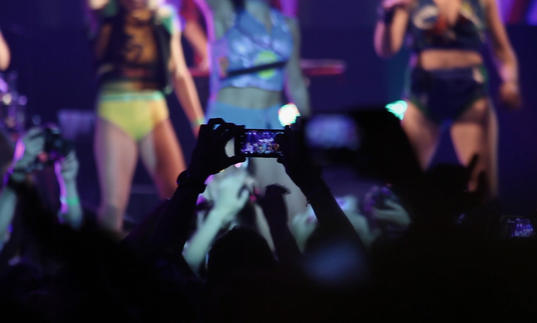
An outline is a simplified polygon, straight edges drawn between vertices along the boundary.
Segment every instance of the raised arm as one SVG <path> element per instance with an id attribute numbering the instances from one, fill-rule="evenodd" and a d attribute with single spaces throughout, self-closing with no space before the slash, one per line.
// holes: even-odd
<path id="1" fill-rule="evenodd" d="M 200 24 L 198 10 L 193 0 L 182 1 L 180 11 L 181 15 L 185 22 L 183 32 L 185 37 L 193 48 L 196 55 L 196 64 L 199 69 L 208 71 L 209 67 L 208 42 L 206 32 Z"/>
<path id="2" fill-rule="evenodd" d="M 0 192 L 0 253 L 2 250 L 4 245 L 9 239 L 10 234 L 9 229 L 14 216 L 17 202 L 17 196 L 16 191 L 9 186 L 5 186 Z"/>
<path id="3" fill-rule="evenodd" d="M 318 221 L 319 228 L 333 237 L 344 237 L 352 239 L 361 245 L 360 240 L 352 225 L 340 207 L 327 185 L 322 178 L 321 171 L 313 162 L 309 156 L 304 141 L 304 130 L 300 120 L 296 125 L 296 129 L 292 130 L 286 126 L 285 135 L 277 136 L 277 140 L 280 145 L 283 156 L 277 160 L 284 165 L 288 175 L 302 191 L 311 205 L 314 211 Z"/>
<path id="4" fill-rule="evenodd" d="M 243 162 L 246 158 L 237 156 L 228 157 L 225 151 L 226 143 L 238 134 L 239 128 L 234 125 L 225 123 L 220 119 L 210 119 L 209 124 L 201 127 L 197 144 L 192 155 L 191 162 L 187 170 L 181 174 L 178 180 L 178 188 L 159 217 L 152 226 L 154 230 L 145 237 L 143 242 L 136 241 L 136 237 L 130 237 L 134 243 L 142 243 L 145 247 L 158 252 L 164 252 L 179 253 L 183 248 L 188 236 L 190 224 L 194 217 L 194 211 L 198 195 L 204 190 L 204 183 L 208 177 L 238 162 Z"/>
<path id="5" fill-rule="evenodd" d="M 402 47 L 407 29 L 408 22 L 410 17 L 409 10 L 413 0 L 383 0 L 379 10 L 379 19 L 376 25 L 374 37 L 374 45 L 376 53 L 380 56 L 386 58 L 395 55 Z"/>
<path id="6" fill-rule="evenodd" d="M 510 42 L 499 12 L 498 6 L 495 0 L 486 0 L 486 12 L 490 33 L 492 45 L 492 50 L 495 57 L 497 65 L 502 82 L 500 89 L 501 100 L 510 107 L 517 108 L 521 106 L 521 98 L 519 86 L 518 61 Z"/>
<path id="7" fill-rule="evenodd" d="M 8 68 L 10 63 L 11 57 L 10 51 L 6 41 L 1 32 L 0 30 L 0 70 L 4 70 Z"/>
<path id="8" fill-rule="evenodd" d="M 284 199 L 284 195 L 287 194 L 286 189 L 277 185 L 269 185 L 265 191 L 265 195 L 259 202 L 263 208 L 263 212 L 269 226 L 270 232 L 278 259 L 281 263 L 288 264 L 294 264 L 299 261 L 301 255 L 297 243 L 289 229 L 288 224 L 287 210 Z"/>
<path id="9" fill-rule="evenodd" d="M 55 163 L 55 171 L 60 193 L 60 204 L 61 206 L 58 215 L 61 221 L 71 226 L 72 228 L 77 229 L 82 226 L 83 217 L 83 213 L 78 193 L 76 177 L 77 177 L 79 168 L 79 163 L 74 151 L 72 151 L 63 159 Z"/>
<path id="10" fill-rule="evenodd" d="M 293 53 L 286 67 L 286 92 L 289 98 L 296 104 L 302 115 L 307 116 L 311 115 L 311 109 L 309 96 L 304 77 L 300 65 L 300 58 L 301 38 L 298 23 L 296 19 L 288 19 L 288 23 L 293 37 Z"/>
<path id="11" fill-rule="evenodd" d="M 210 248 L 221 229 L 225 228 L 235 219 L 237 215 L 247 202 L 249 195 L 249 190 L 244 188 L 247 186 L 247 175 L 246 171 L 236 172 L 238 173 L 222 174 L 215 175 L 213 181 L 209 184 L 207 189 L 214 197 L 214 206 L 210 211 L 206 219 L 196 231 L 189 242 L 183 253 L 185 259 L 193 271 L 197 272 L 201 267 Z"/>
<path id="12" fill-rule="evenodd" d="M 42 130 L 38 128 L 33 128 L 20 140 L 16 144 L 14 155 L 14 160 L 3 179 L 5 186 L 0 193 L 0 251 L 5 242 L 9 239 L 9 227 L 14 216 L 18 198 L 18 188 L 22 186 L 26 182 L 29 170 L 39 154 L 43 152 L 45 142 L 42 134 Z"/>

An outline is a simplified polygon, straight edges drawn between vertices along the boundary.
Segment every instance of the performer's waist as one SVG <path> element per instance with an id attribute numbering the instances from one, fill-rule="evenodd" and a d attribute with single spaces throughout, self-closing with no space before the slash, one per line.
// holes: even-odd
<path id="1" fill-rule="evenodd" d="M 99 81 L 102 86 L 106 84 L 121 84 L 122 87 L 128 87 L 128 89 L 136 90 L 141 89 L 158 89 L 162 88 L 163 81 L 157 67 L 152 65 L 142 66 L 132 66 L 104 64 L 98 70 Z"/>

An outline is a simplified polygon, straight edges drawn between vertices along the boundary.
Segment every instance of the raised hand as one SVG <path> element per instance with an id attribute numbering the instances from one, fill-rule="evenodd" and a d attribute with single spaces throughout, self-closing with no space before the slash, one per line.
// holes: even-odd
<path id="1" fill-rule="evenodd" d="M 379 208 L 373 207 L 372 211 L 372 215 L 373 219 L 380 223 L 387 224 L 391 224 L 395 225 L 399 227 L 406 227 L 411 224 L 411 219 L 407 211 L 398 203 L 388 198 L 384 203 L 384 208 Z"/>
<path id="2" fill-rule="evenodd" d="M 382 3 L 382 7 L 386 10 L 390 10 L 395 8 L 398 7 L 408 8 L 412 3 L 412 0 L 383 0 Z"/>
<path id="3" fill-rule="evenodd" d="M 23 181 L 27 173 L 31 171 L 31 167 L 35 164 L 37 159 L 44 151 L 45 140 L 43 130 L 40 128 L 32 128 L 17 142 L 14 155 L 14 159 L 11 178 L 16 181 Z"/>
<path id="4" fill-rule="evenodd" d="M 213 213 L 218 215 L 221 223 L 225 225 L 232 221 L 237 213 L 244 207 L 250 195 L 251 183 L 252 179 L 245 170 L 235 170 L 226 174 L 224 174 L 215 176 L 213 181 L 208 185 L 207 189 L 211 198 L 214 202 L 213 210 L 218 211 Z"/>
<path id="5" fill-rule="evenodd" d="M 207 125 L 202 125 L 199 134 L 198 141 L 192 155 L 191 163 L 188 169 L 189 173 L 199 179 L 204 181 L 209 176 L 215 174 L 228 167 L 234 164 L 245 161 L 245 157 L 241 156 L 228 156 L 225 147 L 230 140 L 240 133 L 240 127 L 230 123 L 226 123 L 221 119 L 210 119 Z"/>
<path id="6" fill-rule="evenodd" d="M 74 151 L 71 151 L 65 158 L 60 160 L 55 163 L 55 170 L 57 177 L 61 176 L 66 182 L 75 180 L 79 170 L 79 164 L 78 160 Z"/>

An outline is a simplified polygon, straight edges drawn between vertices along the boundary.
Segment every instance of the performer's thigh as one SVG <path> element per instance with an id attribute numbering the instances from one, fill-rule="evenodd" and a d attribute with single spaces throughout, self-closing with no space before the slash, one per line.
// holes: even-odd
<path id="1" fill-rule="evenodd" d="M 121 227 L 121 217 L 125 210 L 130 192 L 130 187 L 137 160 L 137 149 L 135 141 L 127 134 L 118 127 L 110 122 L 97 117 L 94 146 L 95 152 L 95 156 L 101 192 L 101 209 L 114 209 L 114 212 L 103 212 L 119 214 L 112 221 L 117 222 L 113 225 Z"/>
<path id="2" fill-rule="evenodd" d="M 182 150 L 178 141 L 171 123 L 168 119 L 157 124 L 152 132 L 141 140 L 139 144 L 140 154 L 145 166 L 157 185 L 161 198 L 167 198 L 171 197 L 176 187 L 176 180 L 178 176 L 186 167 Z"/>
<path id="3" fill-rule="evenodd" d="M 402 127 L 406 134 L 413 148 L 423 170 L 426 169 L 431 161 L 436 150 L 440 133 L 438 125 L 426 117 L 421 110 L 418 109 L 415 105 L 408 101 L 408 107 L 402 122 Z"/>

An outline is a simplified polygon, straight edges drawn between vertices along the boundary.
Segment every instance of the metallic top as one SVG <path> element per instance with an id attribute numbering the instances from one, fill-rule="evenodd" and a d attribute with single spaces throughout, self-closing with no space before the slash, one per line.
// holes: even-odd
<path id="1" fill-rule="evenodd" d="M 486 39 L 485 34 L 487 27 L 483 0 L 463 0 L 461 6 L 458 18 L 456 22 L 453 26 L 449 26 L 446 17 L 440 14 L 437 6 L 434 0 L 419 0 L 412 9 L 409 23 L 410 47 L 413 51 L 418 52 L 428 49 L 458 49 L 480 51 Z"/>
<path id="2" fill-rule="evenodd" d="M 270 91 L 282 91 L 284 86 L 284 70 L 286 63 L 291 57 L 293 49 L 293 41 L 290 29 L 285 16 L 276 10 L 272 9 L 270 15 L 272 28 L 267 30 L 266 26 L 244 10 L 238 13 L 232 26 L 222 37 L 211 44 L 212 65 L 211 74 L 211 84 L 212 94 L 225 87 L 236 87 L 241 88 L 252 87 Z"/>

